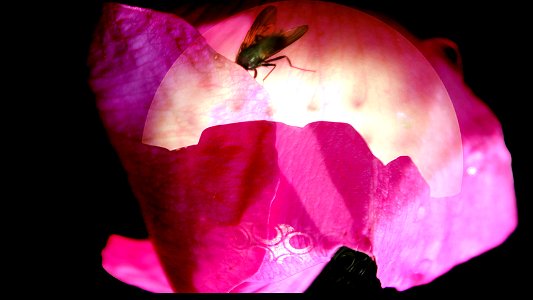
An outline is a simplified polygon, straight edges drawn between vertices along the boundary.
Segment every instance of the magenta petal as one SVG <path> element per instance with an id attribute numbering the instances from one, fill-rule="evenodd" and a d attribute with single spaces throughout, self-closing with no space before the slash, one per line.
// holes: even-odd
<path id="1" fill-rule="evenodd" d="M 125 282 L 152 292 L 162 293 L 173 292 L 169 284 L 152 244 L 149 240 L 136 240 L 123 237 L 116 235 L 111 235 L 102 253 L 102 264 L 104 269 L 118 279 Z"/>
<path id="2" fill-rule="evenodd" d="M 175 61 L 200 35 L 191 25 L 173 15 L 157 12 L 152 10 L 111 3 L 106 3 L 104 7 L 99 26 L 92 44 L 89 62 L 91 69 L 91 77 L 90 84 L 96 96 L 98 108 L 103 121 L 107 129 L 112 135 L 112 143 L 116 134 L 128 138 L 141 139 L 147 114 L 156 91 L 167 72 Z"/>

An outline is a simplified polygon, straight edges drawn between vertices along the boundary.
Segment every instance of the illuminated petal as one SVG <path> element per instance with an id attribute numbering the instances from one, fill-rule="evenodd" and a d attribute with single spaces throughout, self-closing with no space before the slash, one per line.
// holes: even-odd
<path id="1" fill-rule="evenodd" d="M 462 192 L 452 197 L 435 199 L 419 207 L 417 221 L 431 236 L 427 240 L 433 239 L 433 244 L 426 245 L 425 254 L 421 255 L 415 251 L 410 251 L 409 255 L 397 257 L 395 261 L 402 265 L 419 260 L 419 266 L 411 271 L 412 276 L 423 277 L 433 273 L 437 275 L 448 268 L 467 260 L 499 245 L 513 232 L 517 225 L 517 212 L 510 152 L 506 148 L 500 123 L 486 105 L 475 96 L 463 80 L 459 65 L 451 63 L 444 53 L 447 48 L 457 48 L 452 42 L 442 39 L 433 39 L 419 42 L 418 46 L 436 69 L 446 86 L 456 109 L 462 136 L 464 161 Z M 411 285 L 401 275 L 393 279 L 387 271 L 378 268 L 378 277 L 394 286 L 407 288 Z M 413 249 L 425 249 L 421 246 L 423 238 L 413 234 L 411 239 L 407 234 L 404 243 L 412 245 Z M 392 223 L 385 228 L 396 225 Z M 379 260 L 380 255 L 374 252 Z M 395 226 L 402 226 L 401 222 Z M 441 232 L 439 239 L 437 232 Z M 427 261 L 421 260 L 425 256 Z M 404 282 L 399 284 L 392 282 Z"/>
<path id="2" fill-rule="evenodd" d="M 94 38 L 89 59 L 89 64 L 91 68 L 91 78 L 90 83 L 95 94 L 99 111 L 107 130 L 113 134 L 112 141 L 115 135 L 140 141 L 148 111 L 155 93 L 165 75 L 172 65 L 189 44 L 200 37 L 196 30 L 188 24 L 172 15 L 129 6 L 111 3 L 106 3 L 104 7 L 100 22 Z"/>
<path id="3" fill-rule="evenodd" d="M 302 127 L 314 121 L 348 122 L 362 134 L 375 155 L 386 164 L 400 155 L 410 156 L 430 185 L 432 195 L 439 197 L 459 193 L 462 173 L 462 154 L 460 134 L 453 106 L 442 82 L 427 60 L 410 41 L 393 28 L 379 20 L 357 10 L 330 3 L 305 3 L 289 1 L 278 3 L 278 21 L 280 28 L 290 28 L 303 24 L 309 25 L 309 31 L 300 39 L 280 54 L 292 57 L 293 64 L 315 72 L 306 72 L 289 66 L 285 60 L 279 60 L 275 71 L 263 82 L 269 68 L 259 68 L 257 80 L 263 84 L 265 91 L 260 93 L 243 78 L 248 72 L 216 55 L 202 43 L 194 43 L 176 62 L 166 76 L 156 94 L 146 124 L 144 142 L 172 150 L 195 144 L 204 128 L 218 124 L 227 124 L 251 120 L 271 120 Z M 233 60 L 248 28 L 262 7 L 258 7 L 216 24 L 203 34 L 210 46 L 228 59 Z M 212 66 L 221 66 L 224 71 Z"/>
<path id="4" fill-rule="evenodd" d="M 163 293 L 173 292 L 169 284 L 152 244 L 149 240 L 135 240 L 115 235 L 111 235 L 102 253 L 102 264 L 105 270 L 118 279 L 131 284 L 152 292 Z"/>

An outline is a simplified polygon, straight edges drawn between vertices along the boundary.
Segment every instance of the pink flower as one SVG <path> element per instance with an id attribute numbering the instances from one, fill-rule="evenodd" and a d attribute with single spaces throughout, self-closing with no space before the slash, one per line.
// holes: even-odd
<path id="1" fill-rule="evenodd" d="M 369 254 L 376 261 L 381 285 L 401 290 L 430 282 L 454 266 L 502 243 L 516 227 L 517 220 L 510 156 L 505 146 L 499 122 L 487 107 L 464 86 L 459 67 L 446 60 L 443 49 L 455 46 L 443 38 L 420 41 L 361 11 L 327 2 L 275 2 L 278 12 L 277 25 L 285 30 L 305 23 L 310 29 L 302 38 L 282 51 L 297 66 L 314 72 L 292 68 L 283 60 L 276 61 L 277 67 L 263 83 L 269 68 L 258 68 L 257 81 L 233 60 L 245 34 L 263 5 L 224 20 L 195 28 L 175 15 L 117 4 L 107 4 L 91 49 L 91 85 L 97 97 L 97 105 L 112 143 L 128 174 L 131 187 L 141 206 L 151 240 L 137 241 L 113 235 L 102 253 L 104 268 L 119 280 L 156 292 L 301 292 L 307 288 L 341 245 Z"/>

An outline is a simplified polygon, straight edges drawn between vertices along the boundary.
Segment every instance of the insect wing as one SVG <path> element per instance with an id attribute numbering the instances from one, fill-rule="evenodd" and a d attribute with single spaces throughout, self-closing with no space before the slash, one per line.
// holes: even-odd
<path id="1" fill-rule="evenodd" d="M 274 51 L 273 52 L 268 55 L 271 56 L 277 53 L 287 47 L 294 42 L 302 37 L 308 30 L 308 26 L 306 25 L 302 25 L 283 32 L 281 35 L 283 38 L 283 44 L 279 45 L 278 49 L 273 49 Z"/>
<path id="2" fill-rule="evenodd" d="M 247 33 L 242 43 L 237 56 L 239 55 L 241 51 L 249 47 L 255 43 L 257 37 L 260 37 L 270 35 L 274 32 L 276 19 L 277 11 L 276 7 L 272 6 L 268 6 L 259 13 L 251 27 Z"/>

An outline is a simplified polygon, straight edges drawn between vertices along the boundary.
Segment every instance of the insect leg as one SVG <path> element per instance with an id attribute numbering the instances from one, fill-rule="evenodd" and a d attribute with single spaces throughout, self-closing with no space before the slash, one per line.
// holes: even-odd
<path id="1" fill-rule="evenodd" d="M 276 66 L 276 64 L 267 63 L 263 63 L 263 64 L 260 65 L 262 66 L 266 66 L 264 67 L 272 66 L 273 66 L 273 67 L 263 79 L 263 83 L 266 79 L 275 68 Z"/>
<path id="2" fill-rule="evenodd" d="M 267 64 L 273 61 L 279 60 L 284 58 L 287 59 L 288 62 L 291 67 L 294 68 L 304 71 L 316 72 L 313 70 L 304 69 L 293 65 L 292 64 L 292 63 L 288 57 L 284 55 L 283 56 L 279 56 L 271 59 L 265 60 L 264 63 L 267 63 Z M 262 64 L 264 65 L 266 64 Z"/>

